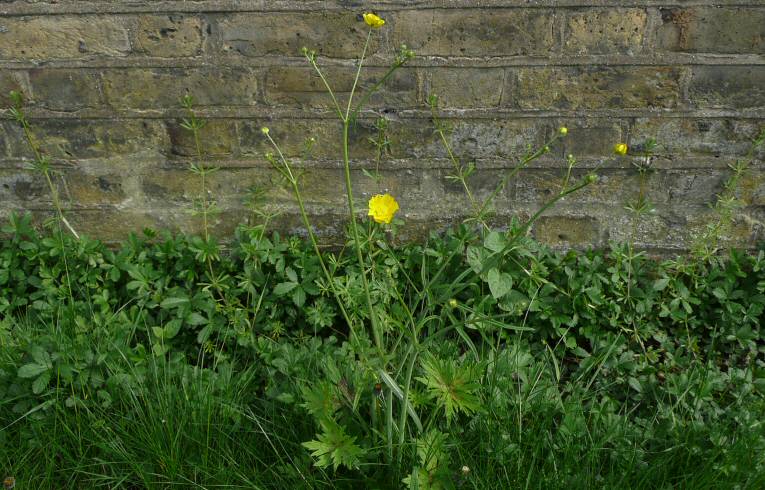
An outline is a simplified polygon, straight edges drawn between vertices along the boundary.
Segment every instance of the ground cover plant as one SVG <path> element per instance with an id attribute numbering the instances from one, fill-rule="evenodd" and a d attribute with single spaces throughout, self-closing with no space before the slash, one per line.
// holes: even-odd
<path id="1" fill-rule="evenodd" d="M 67 220 L 48 158 L 42 154 L 18 93 L 11 112 L 23 129 L 35 156 L 33 168 L 50 186 L 57 214 L 37 229 L 28 215 L 14 215 L 1 229 L 0 256 L 0 463 L 8 488 L 416 488 L 762 488 L 765 484 L 765 349 L 761 327 L 765 306 L 765 251 L 726 250 L 724 239 L 736 214 L 738 181 L 765 140 L 765 131 L 754 141 L 751 153 L 735 164 L 715 207 L 720 218 L 699 235 L 689 256 L 660 261 L 635 248 L 637 223 L 651 208 L 643 189 L 656 143 L 649 140 L 637 151 L 617 142 L 614 152 L 639 157 L 637 197 L 625 203 L 633 221 L 632 241 L 602 250 L 558 252 L 536 242 L 528 235 L 536 219 L 561 199 L 597 182 L 596 171 L 574 180 L 575 157 L 563 161 L 558 191 L 527 220 L 516 220 L 500 230 L 492 226 L 492 202 L 529 163 L 550 151 L 569 132 L 565 127 L 539 148 L 530 148 L 487 195 L 474 192 L 469 181 L 477 167 L 451 150 L 449 126 L 439 117 L 438 98 L 429 98 L 435 129 L 453 163 L 452 179 L 464 188 L 468 216 L 462 224 L 419 243 L 399 243 L 396 197 L 384 193 L 363 204 L 355 199 L 350 178 L 349 136 L 369 97 L 415 54 L 402 45 L 387 73 L 363 95 L 352 89 L 346 101 L 337 98 L 311 49 L 302 52 L 325 85 L 342 129 L 343 169 L 348 211 L 348 238 L 343 248 L 323 249 L 305 210 L 299 173 L 265 126 L 261 133 L 274 149 L 265 156 L 297 200 L 307 237 L 282 236 L 269 227 L 272 217 L 261 212 L 258 224 L 239 226 L 231 243 L 221 244 L 208 230 L 217 209 L 206 188 L 207 176 L 216 169 L 206 164 L 199 134 L 206 129 L 190 95 L 181 101 L 188 114 L 182 125 L 196 141 L 197 159 L 190 169 L 199 179 L 199 197 L 193 208 L 203 230 L 199 236 L 144 230 L 114 249 L 78 233 Z M 370 29 L 358 65 L 357 82 L 369 41 L 385 21 L 372 13 L 362 16 Z M 384 119 L 375 143 L 383 154 L 386 143 Z"/>

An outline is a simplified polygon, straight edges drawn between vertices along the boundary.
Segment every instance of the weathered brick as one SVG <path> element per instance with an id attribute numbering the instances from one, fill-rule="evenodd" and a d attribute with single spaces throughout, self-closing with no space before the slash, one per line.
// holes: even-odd
<path id="1" fill-rule="evenodd" d="M 262 157 L 266 152 L 275 152 L 273 146 L 261 132 L 261 128 L 265 126 L 269 128 L 271 137 L 278 145 L 283 154 L 288 158 L 331 159 L 338 161 L 342 159 L 342 124 L 339 120 L 329 119 L 302 120 L 298 119 L 278 119 L 280 120 L 239 121 L 239 138 L 242 154 Z M 349 135 L 350 158 L 355 159 L 363 158 L 367 159 L 376 158 L 377 152 L 375 146 L 370 142 L 370 138 L 376 138 L 378 133 L 375 127 L 375 121 L 370 119 L 357 119 L 355 124 L 350 128 Z M 310 137 L 314 139 L 308 151 Z"/>
<path id="2" fill-rule="evenodd" d="M 686 206 L 691 204 L 706 205 L 711 205 L 716 201 L 716 197 L 721 191 L 725 180 L 730 174 L 719 170 L 696 170 L 692 172 L 684 171 L 667 171 L 658 173 L 658 178 L 653 183 L 652 187 L 660 189 L 667 194 L 667 203 L 679 206 Z"/>
<path id="3" fill-rule="evenodd" d="M 611 54 L 618 53 L 633 54 L 641 51 L 646 29 L 647 17 L 646 11 L 642 9 L 628 9 L 611 8 L 607 9 L 587 9 L 572 12 L 567 16 L 564 37 L 564 52 L 574 54 Z"/>
<path id="4" fill-rule="evenodd" d="M 104 103 L 101 75 L 98 71 L 79 69 L 55 69 L 42 68 L 30 70 L 29 77 L 32 90 L 32 98 L 35 105 L 48 109 L 70 112 L 85 108 L 102 107 Z"/>
<path id="5" fill-rule="evenodd" d="M 96 55 L 113 56 L 125 56 L 129 54 L 130 44 L 126 22 L 118 17 L 96 16 L 65 17 L 57 16 L 43 16 L 39 17 L 11 17 L 0 20 L 0 59 L 38 59 L 43 60 L 84 58 Z"/>
<path id="6" fill-rule="evenodd" d="M 645 196 L 654 206 L 669 205 L 677 206 L 681 209 L 685 206 L 696 205 L 700 206 L 712 204 L 729 173 L 713 169 L 692 171 L 658 169 L 646 175 L 643 190 Z M 640 176 L 636 168 L 628 169 L 601 169 L 597 171 L 598 181 L 564 198 L 556 206 L 576 206 L 586 204 L 610 205 L 617 209 L 622 209 L 635 202 L 640 192 Z M 516 199 L 522 202 L 540 205 L 552 199 L 560 192 L 566 171 L 563 164 L 560 169 L 532 169 L 525 171 L 516 183 Z M 575 169 L 571 174 L 570 185 L 577 184 L 589 171 Z"/>
<path id="7" fill-rule="evenodd" d="M 278 144 L 283 154 L 288 158 L 302 157 L 306 154 L 309 138 L 314 138 L 315 142 L 311 147 L 311 151 L 309 156 L 317 158 L 341 158 L 339 139 L 343 136 L 340 121 L 320 119 L 313 120 L 299 119 L 279 119 L 276 120 L 238 121 L 239 144 L 243 155 L 261 157 L 268 152 L 275 152 L 273 146 L 262 133 L 261 128 L 265 127 L 269 128 L 271 138 Z"/>
<path id="8" fill-rule="evenodd" d="M 62 176 L 66 183 L 64 191 L 68 199 L 77 204 L 78 207 L 96 207 L 103 204 L 118 204 L 129 197 L 122 185 L 122 176 L 118 173 L 113 171 L 100 171 L 95 175 L 76 169 L 65 171 Z M 136 196 L 130 196 L 133 200 Z"/>
<path id="9" fill-rule="evenodd" d="M 368 199 L 375 194 L 387 192 L 395 195 L 402 209 L 414 209 L 421 190 L 421 173 L 409 170 L 392 170 L 382 168 L 379 173 L 379 182 L 372 179 L 356 168 L 352 170 L 351 175 L 354 195 L 359 204 L 360 209 L 366 209 Z M 331 169 L 313 168 L 301 171 L 300 185 L 306 201 L 313 204 L 333 204 L 342 209 L 346 202 L 344 178 L 344 174 L 341 168 Z M 374 169 L 369 170 L 374 174 Z"/>
<path id="10" fill-rule="evenodd" d="M 26 97 L 25 91 L 23 85 L 23 80 L 26 76 L 26 73 L 17 71 L 5 71 L 0 72 L 0 107 L 4 108 L 10 106 L 12 102 L 9 95 L 11 91 L 16 91 L 23 94 Z"/>
<path id="11" fill-rule="evenodd" d="M 688 52 L 731 53 L 765 53 L 765 8 L 744 8 L 691 7 L 687 8 L 660 8 L 662 22 L 657 31 L 657 47 L 662 50 Z"/>
<path id="12" fill-rule="evenodd" d="M 169 148 L 169 138 L 162 122 L 149 120 L 92 120 L 49 119 L 35 121 L 32 131 L 43 153 L 55 158 L 72 159 L 86 159 L 136 154 L 144 151 L 167 152 Z M 14 125 L 9 128 L 8 153 L 10 157 L 32 158 L 32 152 L 25 140 L 21 129 Z"/>
<path id="13" fill-rule="evenodd" d="M 521 108 L 533 110 L 544 109 L 660 108 L 674 108 L 680 104 L 680 86 L 681 68 L 663 66 L 655 67 L 650 66 L 624 67 L 584 66 L 586 67 L 550 68 L 522 68 L 518 70 L 518 103 Z"/>
<path id="14" fill-rule="evenodd" d="M 527 9 L 492 9 L 490 14 L 478 9 L 436 9 L 430 10 L 401 11 L 391 20 L 392 34 L 395 45 L 404 43 L 413 48 L 419 55 L 432 56 L 495 56 L 540 55 L 547 54 L 554 47 L 553 24 L 554 13 L 547 10 Z"/>
<path id="15" fill-rule="evenodd" d="M 527 118 L 515 119 L 472 119 L 460 117 L 456 119 L 449 118 L 441 121 L 447 126 L 447 135 L 448 141 L 455 155 L 468 161 L 475 158 L 510 158 L 508 165 L 515 164 L 515 159 L 524 154 L 528 146 L 540 147 L 552 130 L 551 126 L 542 121 Z M 424 120 L 402 119 L 391 125 L 390 135 L 392 155 L 398 158 L 447 158 L 447 153 L 441 139 L 434 131 L 432 121 Z"/>
<path id="16" fill-rule="evenodd" d="M 235 122 L 227 119 L 207 120 L 205 125 L 200 131 L 200 144 L 203 155 L 214 157 L 238 153 L 238 139 Z M 173 155 L 196 157 L 198 153 L 192 131 L 181 126 L 182 120 L 167 121 L 166 125 L 171 145 L 171 151 Z"/>
<path id="17" fill-rule="evenodd" d="M 267 103 L 274 105 L 285 105 L 303 107 L 333 107 L 332 100 L 321 79 L 311 67 L 294 67 L 270 67 L 266 73 L 265 90 Z M 366 107 L 394 107 L 398 109 L 417 105 L 417 81 L 414 69 L 403 68 L 397 71 L 367 102 Z M 326 70 L 325 77 L 342 107 L 346 107 L 348 95 L 353 86 L 356 70 L 338 67 L 331 70 Z M 369 89 L 382 78 L 387 70 L 378 68 L 369 68 L 362 73 L 356 93 L 356 101 L 363 97 L 365 90 Z"/>
<path id="18" fill-rule="evenodd" d="M 750 168 L 743 176 L 739 184 L 739 188 L 738 197 L 742 199 L 748 206 L 765 206 L 765 172 L 759 168 Z"/>
<path id="19" fill-rule="evenodd" d="M 561 160 L 557 168 L 545 169 L 527 169 L 523 171 L 513 180 L 514 194 L 515 199 L 528 205 L 532 204 L 539 206 L 553 199 L 561 192 L 567 170 L 565 161 Z M 594 203 L 623 204 L 619 200 L 626 198 L 623 194 L 633 183 L 632 175 L 628 172 L 622 171 L 602 171 L 598 173 L 601 178 L 599 182 L 586 187 L 560 201 L 557 207 L 575 204 Z M 586 173 L 580 170 L 574 170 L 570 177 L 569 186 L 579 183 Z M 614 189 L 619 189 L 621 193 L 614 194 Z"/>
<path id="20" fill-rule="evenodd" d="M 577 158 L 589 156 L 602 156 L 611 154 L 616 143 L 624 140 L 622 127 L 619 121 L 595 119 L 590 120 L 574 119 L 572 120 L 562 120 L 559 125 L 567 127 L 569 131 L 567 136 L 562 138 L 560 143 L 554 149 L 559 149 L 563 152 L 557 152 L 558 155 L 563 156 L 570 154 Z"/>
<path id="21" fill-rule="evenodd" d="M 121 109 L 155 109 L 178 108 L 182 97 L 191 93 L 197 106 L 249 106 L 257 104 L 257 75 L 250 70 L 241 68 L 210 67 L 195 69 L 159 69 L 111 69 L 104 72 L 104 89 L 109 105 Z"/>
<path id="22" fill-rule="evenodd" d="M 601 243 L 601 234 L 598 223 L 595 219 L 588 217 L 566 216 L 543 216 L 533 225 L 533 232 L 536 239 L 542 242 L 555 247 L 568 246 L 579 246 L 597 244 Z"/>
<path id="23" fill-rule="evenodd" d="M 242 207 L 248 195 L 248 190 L 254 187 L 265 189 L 270 192 L 278 186 L 276 175 L 270 169 L 258 168 L 222 168 L 206 176 L 205 183 L 209 200 L 216 202 L 217 207 L 224 209 Z M 148 203 L 153 204 L 172 203 L 176 205 L 187 205 L 191 211 L 193 202 L 202 198 L 201 183 L 199 176 L 184 168 L 147 168 L 139 175 L 138 179 L 140 188 Z"/>
<path id="24" fill-rule="evenodd" d="M 0 200 L 3 204 L 0 208 L 4 207 L 13 202 L 20 203 L 31 207 L 41 204 L 50 204 L 48 196 L 49 194 L 47 184 L 42 176 L 33 173 L 29 171 L 24 171 L 13 169 L 0 170 Z"/>
<path id="25" fill-rule="evenodd" d="M 138 19 L 135 46 L 135 50 L 146 55 L 172 58 L 194 56 L 201 52 L 203 38 L 202 33 L 202 23 L 200 18 L 182 16 L 173 14 L 174 15 L 143 15 Z"/>
<path id="26" fill-rule="evenodd" d="M 751 142 L 765 125 L 765 120 L 729 118 L 637 118 L 630 130 L 630 141 L 639 143 L 651 137 L 661 145 L 658 150 L 659 154 L 675 157 L 687 155 L 708 155 L 732 158 L 746 154 L 751 146 Z M 765 147 L 758 153 L 765 156 Z"/>
<path id="27" fill-rule="evenodd" d="M 258 57 L 266 55 L 301 56 L 302 46 L 315 50 L 321 55 L 336 58 L 355 58 L 360 56 L 368 29 L 364 23 L 358 20 L 354 12 L 341 12 L 320 11 L 303 13 L 247 13 L 215 17 L 212 23 L 212 34 L 217 52 L 236 53 L 250 57 Z M 380 34 L 374 35 L 366 54 L 370 55 L 376 52 L 380 44 Z"/>
<path id="28" fill-rule="evenodd" d="M 514 200 L 515 191 L 513 181 L 508 181 L 504 187 L 500 188 L 502 182 L 510 171 L 505 169 L 489 168 L 483 168 L 479 165 L 466 181 L 471 194 L 475 202 L 480 207 L 489 198 L 491 194 L 497 192 L 495 201 L 500 203 L 503 210 L 510 200 Z M 444 169 L 439 172 L 440 181 L 443 187 L 444 193 L 452 201 L 458 203 L 466 213 L 475 213 L 475 209 L 471 207 L 471 201 L 463 184 L 454 178 L 455 171 Z"/>
<path id="29" fill-rule="evenodd" d="M 444 68 L 433 69 L 427 74 L 428 88 L 425 99 L 430 95 L 438 95 L 440 107 L 476 108 L 483 107 L 495 107 L 500 105 L 505 85 L 505 74 L 503 69 L 497 68 L 484 69 L 464 68 Z"/>
<path id="30" fill-rule="evenodd" d="M 160 211 L 156 210 L 135 208 L 127 208 L 120 206 L 103 206 L 98 208 L 74 210 L 67 213 L 67 219 L 79 234 L 96 238 L 109 243 L 118 243 L 124 241 L 130 233 L 136 233 L 140 235 L 144 229 L 177 231 L 180 226 L 176 225 L 184 218 L 189 219 L 180 211 L 176 212 L 169 208 L 165 208 Z"/>
<path id="31" fill-rule="evenodd" d="M 691 103 L 698 107 L 746 108 L 765 107 L 765 65 L 743 66 L 706 66 L 693 66 L 691 79 L 689 83 L 689 95 Z"/>

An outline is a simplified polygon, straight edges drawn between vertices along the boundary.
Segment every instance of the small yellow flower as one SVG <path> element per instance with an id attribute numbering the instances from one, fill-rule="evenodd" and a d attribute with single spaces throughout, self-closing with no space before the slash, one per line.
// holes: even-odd
<path id="1" fill-rule="evenodd" d="M 261 130 L 262 134 L 267 135 L 268 135 L 270 131 L 268 127 L 262 127 Z"/>
<path id="2" fill-rule="evenodd" d="M 568 131 L 567 127 L 563 126 L 565 127 L 560 127 L 559 130 L 560 135 L 565 136 L 567 135 Z"/>
<path id="3" fill-rule="evenodd" d="M 628 147 L 627 144 L 623 143 L 619 143 L 615 145 L 614 150 L 615 153 L 621 155 L 626 155 L 628 151 Z"/>
<path id="4" fill-rule="evenodd" d="M 458 305 L 458 301 L 454 298 L 453 298 L 449 300 L 449 306 L 452 308 L 456 308 Z"/>
<path id="5" fill-rule="evenodd" d="M 364 13 L 363 18 L 366 24 L 373 28 L 380 28 L 385 24 L 385 20 L 373 13 Z"/>
<path id="6" fill-rule="evenodd" d="M 391 195 L 386 193 L 387 194 L 373 196 L 369 201 L 369 210 L 368 215 L 372 217 L 375 222 L 390 224 L 395 214 L 399 210 L 399 206 L 395 199 Z"/>

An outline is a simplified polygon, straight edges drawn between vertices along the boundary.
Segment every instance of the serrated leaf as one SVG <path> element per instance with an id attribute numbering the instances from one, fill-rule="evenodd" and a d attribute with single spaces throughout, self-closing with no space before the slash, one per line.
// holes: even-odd
<path id="1" fill-rule="evenodd" d="M 197 335 L 197 342 L 201 344 L 207 341 L 212 331 L 212 325 L 207 325 L 207 326 L 200 330 Z"/>
<path id="2" fill-rule="evenodd" d="M 32 384 L 32 390 L 34 394 L 38 395 L 42 393 L 48 385 L 51 378 L 51 372 L 47 370 L 41 374 L 35 380 Z"/>
<path id="3" fill-rule="evenodd" d="M 167 298 L 160 303 L 160 307 L 163 309 L 167 309 L 181 306 L 189 303 L 189 298 L 185 297 L 171 297 Z"/>
<path id="4" fill-rule="evenodd" d="M 296 272 L 290 267 L 285 268 L 285 272 L 290 282 L 294 282 L 296 283 L 298 282 L 298 278 Z"/>
<path id="5" fill-rule="evenodd" d="M 297 307 L 302 307 L 306 300 L 306 293 L 303 288 L 299 287 L 294 290 L 292 296 L 293 301 Z"/>
<path id="6" fill-rule="evenodd" d="M 653 285 L 653 289 L 656 291 L 660 291 L 664 290 L 667 286 L 670 280 L 670 278 L 663 278 L 656 280 Z"/>
<path id="7" fill-rule="evenodd" d="M 30 354 L 36 363 L 45 366 L 49 368 L 52 367 L 52 361 L 49 353 L 45 350 L 40 347 L 36 347 L 31 350 Z"/>
<path id="8" fill-rule="evenodd" d="M 298 286 L 298 284 L 294 282 L 283 282 L 278 284 L 274 287 L 273 291 L 277 296 L 281 296 L 287 294 Z"/>
<path id="9" fill-rule="evenodd" d="M 39 376 L 42 373 L 48 370 L 48 366 L 43 365 L 35 363 L 30 363 L 24 365 L 20 367 L 17 373 L 19 377 L 24 378 L 31 378 Z"/>
<path id="10" fill-rule="evenodd" d="M 190 325 L 195 326 L 203 325 L 208 323 L 208 321 L 205 317 L 200 314 L 196 312 L 191 312 L 186 318 L 186 323 Z"/>
<path id="11" fill-rule="evenodd" d="M 171 339 L 175 337 L 178 333 L 182 325 L 182 321 L 178 318 L 167 323 L 163 328 L 164 332 L 164 339 Z"/>

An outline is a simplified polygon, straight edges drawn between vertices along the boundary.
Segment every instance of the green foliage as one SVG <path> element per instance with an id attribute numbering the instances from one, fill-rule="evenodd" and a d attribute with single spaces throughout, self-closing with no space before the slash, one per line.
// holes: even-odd
<path id="1" fill-rule="evenodd" d="M 210 424 L 198 448 L 220 443 L 234 457 L 243 433 L 257 431 L 259 457 L 276 463 L 283 485 L 305 485 L 313 453 L 318 478 L 339 478 L 418 488 L 447 488 L 500 477 L 507 487 L 532 477 L 548 488 L 579 478 L 581 488 L 612 483 L 649 465 L 657 481 L 691 481 L 685 461 L 704 459 L 715 467 L 716 481 L 745 483 L 765 474 L 765 461 L 756 460 L 746 471 L 736 462 L 742 451 L 765 450 L 765 435 L 759 422 L 765 414 L 765 352 L 761 327 L 765 310 L 765 253 L 730 252 L 727 258 L 712 263 L 681 260 L 659 262 L 638 254 L 626 269 L 626 245 L 599 252 L 555 252 L 518 233 L 523 224 L 482 236 L 464 226 L 421 243 L 385 248 L 365 240 L 372 297 L 380 312 L 388 357 L 379 360 L 372 335 L 350 328 L 341 315 L 312 246 L 274 234 L 268 238 L 262 226 L 241 227 L 227 252 L 216 260 L 221 289 L 209 287 L 207 261 L 197 254 L 194 237 L 159 235 L 146 229 L 143 237 L 131 236 L 120 249 L 112 250 L 96 241 L 65 236 L 63 242 L 35 232 L 28 217 L 12 216 L 0 244 L 0 388 L 5 455 L 47 454 L 47 447 L 31 444 L 31 436 L 58 420 L 84 431 L 82 424 L 96 424 L 127 437 L 113 417 L 139 420 L 144 433 L 131 449 L 108 444 L 67 451 L 79 483 L 91 481 L 86 467 L 93 458 L 125 462 L 108 469 L 109 476 L 159 485 L 182 477 L 208 483 L 211 476 L 189 474 L 185 462 L 165 460 L 152 477 L 126 462 L 168 450 L 154 444 L 166 436 L 154 418 L 170 420 L 168 411 L 141 393 L 161 395 L 177 385 L 177 411 L 199 411 L 187 403 L 226 407 L 227 444 Z M 344 254 L 324 254 L 338 293 L 346 305 L 365 305 L 357 264 Z M 217 383 L 248 373 L 248 391 L 215 395 Z M 268 411 L 300 422 L 291 433 L 275 418 L 265 430 L 257 426 Z M 352 308 L 351 321 L 364 321 L 363 309 Z M 496 273 L 506 283 L 500 295 L 493 283 Z M 563 447 L 570 460 L 553 462 Z M 276 443 L 280 431 L 294 438 Z M 304 290 L 305 299 L 293 296 L 298 286 Z"/>
<path id="2" fill-rule="evenodd" d="M 321 422 L 321 431 L 316 438 L 319 440 L 314 440 L 303 443 L 306 448 L 312 451 L 311 455 L 315 458 L 317 466 L 324 468 L 331 466 L 336 470 L 342 465 L 349 468 L 358 468 L 360 460 L 364 453 L 364 450 L 355 444 L 355 438 L 348 436 L 340 425 L 328 419 Z"/>

